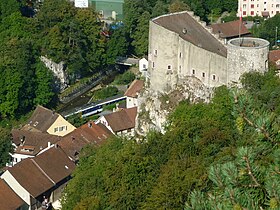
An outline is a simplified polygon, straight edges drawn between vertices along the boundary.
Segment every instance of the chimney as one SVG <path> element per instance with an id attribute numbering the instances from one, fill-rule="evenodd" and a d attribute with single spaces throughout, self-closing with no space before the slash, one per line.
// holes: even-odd
<path id="1" fill-rule="evenodd" d="M 88 127 L 91 128 L 92 128 L 92 122 L 88 122 Z"/>
<path id="2" fill-rule="evenodd" d="M 51 143 L 49 141 L 48 143 L 48 148 L 50 148 L 51 147 Z"/>
<path id="3" fill-rule="evenodd" d="M 187 33 L 187 29 L 185 28 L 183 28 L 182 33 L 185 34 Z"/>
<path id="4" fill-rule="evenodd" d="M 25 136 L 24 135 L 20 137 L 21 145 L 24 145 L 25 141 Z"/>

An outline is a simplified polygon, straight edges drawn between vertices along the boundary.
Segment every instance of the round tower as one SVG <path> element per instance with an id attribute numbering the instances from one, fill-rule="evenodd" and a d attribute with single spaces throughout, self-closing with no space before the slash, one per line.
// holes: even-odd
<path id="1" fill-rule="evenodd" d="M 228 74 L 227 78 L 228 84 L 238 82 L 240 77 L 243 73 L 251 71 L 255 71 L 264 72 L 268 70 L 268 64 L 269 42 L 266 40 L 258 38 L 246 37 L 241 38 L 237 38 L 233 39 L 228 42 L 227 55 Z"/>

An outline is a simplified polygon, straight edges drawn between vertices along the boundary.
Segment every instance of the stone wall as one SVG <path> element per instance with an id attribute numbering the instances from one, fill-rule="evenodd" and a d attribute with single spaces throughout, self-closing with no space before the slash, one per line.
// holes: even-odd
<path id="1" fill-rule="evenodd" d="M 67 76 L 65 70 L 65 64 L 63 62 L 57 63 L 56 63 L 44 56 L 41 56 L 40 58 L 43 63 L 44 63 L 46 67 L 52 71 L 54 75 L 57 79 L 57 86 L 60 91 L 64 90 L 67 87 L 68 83 Z"/>
<path id="2" fill-rule="evenodd" d="M 248 37 L 244 37 L 239 39 L 240 38 L 233 39 L 228 42 L 228 67 L 227 65 L 228 71 L 228 79 L 229 83 L 233 81 L 234 82 L 238 81 L 241 75 L 246 72 L 253 71 L 258 71 L 263 72 L 268 70 L 268 62 L 269 42 L 265 40 L 257 38 Z"/>

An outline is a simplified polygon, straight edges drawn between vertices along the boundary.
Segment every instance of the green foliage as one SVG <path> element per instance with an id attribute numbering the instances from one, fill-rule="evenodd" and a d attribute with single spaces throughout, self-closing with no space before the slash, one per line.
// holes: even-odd
<path id="1" fill-rule="evenodd" d="M 117 95 L 119 92 L 117 88 L 118 87 L 113 86 L 109 86 L 105 88 L 99 90 L 94 93 L 94 99 L 99 100 L 105 99 L 113 96 Z"/>
<path id="2" fill-rule="evenodd" d="M 5 128 L 0 128 L 0 169 L 6 165 L 10 160 L 10 156 L 9 153 L 12 152 L 12 146 L 11 141 L 10 130 Z"/>
<path id="3" fill-rule="evenodd" d="M 276 15 L 271 18 L 270 18 L 263 22 L 259 26 L 254 28 L 253 33 L 254 36 L 262 38 L 267 40 L 270 42 L 271 46 L 275 45 L 276 26 L 279 26 L 280 22 L 280 14 L 276 14 Z"/>
<path id="4" fill-rule="evenodd" d="M 115 79 L 113 83 L 117 85 L 127 85 L 132 82 L 135 78 L 135 74 L 130 71 L 126 71 L 125 73 L 118 75 Z"/>

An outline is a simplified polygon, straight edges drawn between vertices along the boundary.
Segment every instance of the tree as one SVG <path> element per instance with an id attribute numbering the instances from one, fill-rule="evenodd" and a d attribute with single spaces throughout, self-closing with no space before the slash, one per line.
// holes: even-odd
<path id="1" fill-rule="evenodd" d="M 11 158 L 9 153 L 12 152 L 12 147 L 11 140 L 10 131 L 9 129 L 1 128 L 0 129 L 0 168 L 4 167 L 10 160 Z"/>
<path id="2" fill-rule="evenodd" d="M 148 52 L 149 31 L 149 27 L 150 13 L 148 12 L 144 12 L 139 19 L 136 27 L 135 32 L 132 37 L 134 38 L 134 42 L 133 40 L 132 44 L 135 48 L 135 51 L 137 55 L 142 56 L 147 54 Z"/>
<path id="3" fill-rule="evenodd" d="M 172 1 L 172 2 L 169 7 L 169 12 L 172 13 L 183 11 L 188 10 L 190 10 L 189 6 L 185 3 L 180 0 L 176 0 Z"/>

